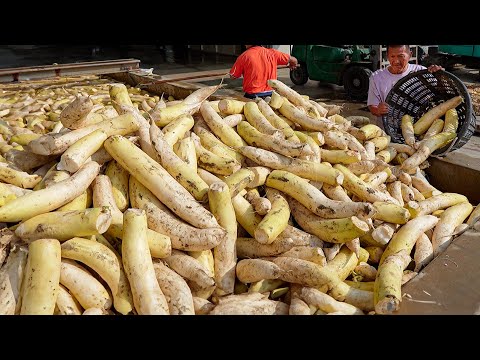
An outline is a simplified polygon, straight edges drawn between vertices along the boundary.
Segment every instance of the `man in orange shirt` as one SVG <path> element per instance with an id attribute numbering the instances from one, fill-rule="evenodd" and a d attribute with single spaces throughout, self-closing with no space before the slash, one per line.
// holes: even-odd
<path id="1" fill-rule="evenodd" d="M 253 99 L 257 97 L 264 98 L 271 95 L 273 90 L 266 82 L 270 79 L 277 79 L 277 65 L 287 65 L 292 69 L 298 66 L 298 62 L 295 57 L 277 50 L 276 49 L 266 48 L 260 45 L 245 45 L 246 49 L 237 59 L 230 71 L 229 75 L 233 78 L 240 78 L 243 74 L 243 86 L 244 96 L 248 98 Z"/>

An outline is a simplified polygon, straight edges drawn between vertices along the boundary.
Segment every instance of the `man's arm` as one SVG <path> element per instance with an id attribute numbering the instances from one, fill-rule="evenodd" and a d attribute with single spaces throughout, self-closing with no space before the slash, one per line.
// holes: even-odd
<path id="1" fill-rule="evenodd" d="M 275 55 L 276 61 L 278 65 L 287 65 L 291 70 L 295 69 L 298 65 L 298 59 L 292 55 L 282 52 L 276 49 L 271 49 L 271 50 Z"/>
<path id="2" fill-rule="evenodd" d="M 229 74 L 230 78 L 236 79 L 241 77 L 243 73 L 243 61 L 242 63 L 240 56 L 235 62 L 230 70 Z"/>
<path id="3" fill-rule="evenodd" d="M 368 92 L 367 105 L 370 112 L 375 116 L 379 117 L 388 113 L 388 105 L 384 102 L 382 102 L 381 97 L 376 85 L 375 81 L 372 76 L 369 81 L 369 88 Z"/>
<path id="4" fill-rule="evenodd" d="M 235 64 L 234 64 L 229 73 L 230 78 L 235 79 L 239 78 L 242 75 L 237 73 L 236 68 Z"/>

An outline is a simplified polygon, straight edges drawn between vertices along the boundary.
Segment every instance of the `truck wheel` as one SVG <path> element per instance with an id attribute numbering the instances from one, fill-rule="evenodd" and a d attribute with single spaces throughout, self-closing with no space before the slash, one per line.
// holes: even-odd
<path id="1" fill-rule="evenodd" d="M 358 66 L 352 66 L 346 70 L 343 76 L 343 84 L 344 88 L 347 93 L 352 99 L 361 100 L 366 100 L 368 95 L 369 81 L 370 76 L 373 72 L 369 69 L 364 67 Z"/>
<path id="2" fill-rule="evenodd" d="M 304 85 L 309 79 L 308 70 L 307 72 L 306 64 L 302 63 L 299 63 L 299 66 L 293 70 L 290 70 L 290 78 L 292 82 L 296 85 Z"/>

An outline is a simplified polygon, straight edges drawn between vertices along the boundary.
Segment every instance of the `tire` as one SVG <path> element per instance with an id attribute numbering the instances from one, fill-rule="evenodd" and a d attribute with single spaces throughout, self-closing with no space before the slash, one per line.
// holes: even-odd
<path id="1" fill-rule="evenodd" d="M 362 101 L 367 99 L 368 95 L 369 79 L 372 73 L 370 69 L 364 67 L 358 66 L 350 66 L 345 72 L 343 76 L 343 85 L 347 95 L 353 99 Z"/>
<path id="2" fill-rule="evenodd" d="M 309 79 L 308 70 L 307 72 L 306 64 L 304 63 L 299 63 L 299 65 L 296 69 L 292 70 L 290 70 L 290 78 L 292 82 L 296 85 L 304 85 Z"/>

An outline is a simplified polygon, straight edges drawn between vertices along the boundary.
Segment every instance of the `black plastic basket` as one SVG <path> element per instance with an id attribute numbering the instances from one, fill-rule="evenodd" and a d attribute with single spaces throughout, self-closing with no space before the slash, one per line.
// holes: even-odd
<path id="1" fill-rule="evenodd" d="M 389 111 L 383 118 L 383 123 L 386 133 L 391 136 L 391 142 L 404 143 L 400 125 L 402 116 L 406 114 L 410 115 L 416 121 L 429 110 L 435 106 L 455 96 L 461 95 L 464 100 L 456 109 L 458 114 L 459 125 L 457 131 L 457 136 L 452 143 L 435 151 L 433 155 L 440 156 L 444 156 L 450 152 L 459 149 L 468 141 L 475 131 L 476 121 L 470 95 L 462 81 L 452 74 L 442 70 L 431 73 L 427 70 L 422 70 L 410 74 L 404 77 L 397 82 L 387 95 L 386 102 L 389 106 Z"/>

